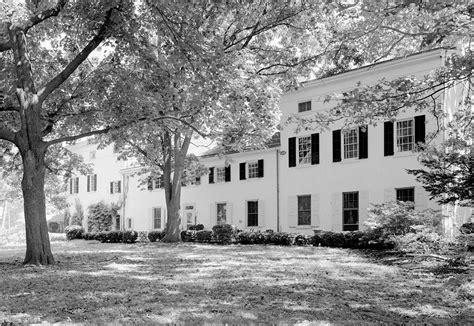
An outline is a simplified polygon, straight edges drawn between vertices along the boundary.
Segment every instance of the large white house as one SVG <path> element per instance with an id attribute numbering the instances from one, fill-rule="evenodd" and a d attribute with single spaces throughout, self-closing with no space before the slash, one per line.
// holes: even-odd
<path id="1" fill-rule="evenodd" d="M 211 151 L 201 157 L 201 162 L 209 168 L 209 174 L 182 189 L 182 228 L 186 229 L 187 225 L 201 223 L 210 228 L 217 223 L 230 223 L 242 229 L 253 228 L 313 234 L 313 230 L 329 230 L 338 231 L 363 229 L 369 204 L 398 200 L 415 202 L 416 209 L 431 208 L 448 210 L 428 199 L 428 195 L 412 175 L 407 174 L 405 170 L 419 167 L 414 145 L 436 128 L 436 120 L 428 113 L 403 112 L 395 122 L 386 122 L 373 127 L 363 126 L 349 130 L 341 128 L 342 124 L 333 124 L 329 131 L 308 131 L 295 133 L 295 125 L 282 124 L 281 133 L 272 139 L 267 149 L 228 154 L 223 159 Z M 164 191 L 158 179 L 145 186 L 134 173 L 138 167 L 128 167 L 126 161 L 119 161 L 111 146 L 101 151 L 84 141 L 72 146 L 71 150 L 84 156 L 86 161 L 94 164 L 94 174 L 89 176 L 77 176 L 70 180 L 70 202 L 73 211 L 75 202 L 80 201 L 84 207 L 102 200 L 121 204 L 121 217 L 113 227 L 142 231 L 163 229 L 166 222 L 166 209 Z M 281 99 L 282 122 L 292 115 L 310 116 L 318 112 L 327 110 L 334 104 L 323 102 L 326 95 L 347 91 L 358 84 L 371 85 L 383 78 L 388 79 L 406 76 L 420 77 L 443 65 L 447 50 L 438 49 L 365 67 L 330 77 L 306 82 L 303 88 L 283 95 Z M 457 90 L 446 90 L 442 106 L 450 115 L 456 108 Z M 470 219 L 471 209 L 457 210 L 457 220 L 447 220 L 445 227 L 451 233 L 455 224 Z"/>

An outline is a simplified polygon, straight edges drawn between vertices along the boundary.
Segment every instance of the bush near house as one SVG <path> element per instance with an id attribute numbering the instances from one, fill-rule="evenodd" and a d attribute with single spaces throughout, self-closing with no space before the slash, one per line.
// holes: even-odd
<path id="1" fill-rule="evenodd" d="M 159 241 L 164 238 L 165 235 L 165 231 L 151 231 L 149 232 L 148 233 L 148 238 L 150 242 L 154 242 Z"/>
<path id="2" fill-rule="evenodd" d="M 235 227 L 229 224 L 221 224 L 219 225 L 214 225 L 212 229 L 215 240 L 223 244 L 227 243 L 231 243 L 235 238 L 237 231 Z"/>
<path id="3" fill-rule="evenodd" d="M 112 204 L 110 205 L 106 204 L 102 201 L 98 203 L 93 204 L 88 207 L 88 229 L 92 232 L 108 231 L 111 229 L 113 220 L 116 218 L 119 207 L 120 206 Z"/>
<path id="4" fill-rule="evenodd" d="M 210 242 L 212 239 L 213 232 L 208 230 L 200 230 L 196 232 L 196 240 L 201 243 Z"/>
<path id="5" fill-rule="evenodd" d="M 71 225 L 65 228 L 66 238 L 67 240 L 80 239 L 82 238 L 82 234 L 84 233 L 84 228 L 83 230 L 82 226 L 75 225 Z"/>
<path id="6" fill-rule="evenodd" d="M 188 230 L 193 231 L 197 231 L 204 230 L 204 225 L 202 224 L 197 224 L 195 225 L 190 225 L 188 229 Z"/>
<path id="7" fill-rule="evenodd" d="M 180 236 L 182 241 L 185 242 L 194 242 L 196 239 L 196 231 L 192 231 L 188 230 L 186 231 L 181 231 Z"/>
<path id="8" fill-rule="evenodd" d="M 293 244 L 293 240 L 294 236 L 289 233 L 283 232 L 274 232 L 269 235 L 268 239 L 268 243 L 271 244 L 283 246 L 289 246 Z"/>
<path id="9" fill-rule="evenodd" d="M 95 240 L 99 241 L 103 243 L 135 243 L 138 237 L 138 232 L 128 230 L 130 231 L 109 231 L 93 232 L 85 233 L 83 236 L 84 240 Z"/>
<path id="10" fill-rule="evenodd" d="M 266 232 L 262 232 L 259 230 L 255 231 L 243 231 L 237 234 L 236 239 L 238 243 L 243 244 L 267 244 L 270 233 Z"/>

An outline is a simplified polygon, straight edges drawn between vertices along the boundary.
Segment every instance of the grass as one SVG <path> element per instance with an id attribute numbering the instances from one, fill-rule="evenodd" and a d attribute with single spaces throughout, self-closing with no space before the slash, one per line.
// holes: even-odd
<path id="1" fill-rule="evenodd" d="M 324 324 L 408 323 L 465 324 L 473 323 L 472 280 L 469 274 L 442 276 L 417 269 L 405 269 L 401 266 L 383 265 L 353 250 L 306 247 L 257 246 L 143 243 L 130 245 L 118 244 L 101 244 L 95 241 L 74 240 L 66 242 L 53 242 L 53 250 L 58 264 L 51 267 L 21 266 L 24 246 L 0 246 L 0 322 L 29 323 L 143 323 L 147 324 L 162 323 L 245 323 Z"/>

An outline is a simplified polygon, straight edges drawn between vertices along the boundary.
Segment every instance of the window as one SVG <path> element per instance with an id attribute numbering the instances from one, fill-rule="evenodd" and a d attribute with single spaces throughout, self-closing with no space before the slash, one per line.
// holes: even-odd
<path id="1" fill-rule="evenodd" d="M 253 178 L 257 178 L 259 177 L 258 162 L 249 162 L 248 165 L 248 177 L 249 179 Z"/>
<path id="2" fill-rule="evenodd" d="M 118 216 L 117 218 L 116 216 L 115 223 L 115 230 L 120 230 L 121 228 L 120 220 L 120 216 Z"/>
<path id="3" fill-rule="evenodd" d="M 127 218 L 127 229 L 132 229 L 132 219 L 131 218 Z"/>
<path id="4" fill-rule="evenodd" d="M 217 203 L 217 225 L 226 224 L 227 216 L 227 204 L 225 203 Z"/>
<path id="5" fill-rule="evenodd" d="M 399 152 L 412 151 L 414 147 L 414 122 L 412 118 L 407 120 L 397 121 L 396 124 L 396 135 L 397 151 Z"/>
<path id="6" fill-rule="evenodd" d="M 299 143 L 298 148 L 298 163 L 301 164 L 311 164 L 311 138 L 312 137 L 309 136 L 305 137 L 300 137 L 298 140 Z"/>
<path id="7" fill-rule="evenodd" d="M 408 202 L 415 202 L 415 198 L 414 189 L 413 187 L 409 188 L 400 188 L 396 189 L 396 199 L 397 201 Z"/>
<path id="8" fill-rule="evenodd" d="M 114 182 L 110 182 L 110 193 L 112 194 L 117 193 L 121 193 L 121 181 L 112 181 Z"/>
<path id="9" fill-rule="evenodd" d="M 359 205 L 358 201 L 359 199 L 358 192 L 344 192 L 343 195 L 343 231 L 357 231 L 359 228 L 359 218 L 358 211 Z"/>
<path id="10" fill-rule="evenodd" d="M 74 177 L 70 179 L 70 194 L 75 194 L 79 193 L 79 177 Z"/>
<path id="11" fill-rule="evenodd" d="M 89 159 L 91 159 L 91 160 L 96 158 L 96 151 L 92 151 L 90 152 L 89 153 Z"/>
<path id="12" fill-rule="evenodd" d="M 217 167 L 216 170 L 216 182 L 224 182 L 225 180 L 225 168 L 223 167 Z"/>
<path id="13" fill-rule="evenodd" d="M 298 225 L 310 225 L 311 223 L 311 196 L 309 195 L 302 195 L 304 196 L 299 196 L 297 197 L 298 201 Z"/>
<path id="14" fill-rule="evenodd" d="M 162 222 L 161 219 L 162 214 L 161 213 L 161 209 L 160 207 L 157 207 L 153 208 L 153 229 L 161 229 Z"/>
<path id="15" fill-rule="evenodd" d="M 311 109 L 311 101 L 306 101 L 304 102 L 298 103 L 298 112 L 303 112 L 312 110 Z"/>
<path id="16" fill-rule="evenodd" d="M 188 230 L 190 226 L 196 224 L 195 213 L 194 209 L 194 205 L 185 205 L 184 214 L 186 217 L 187 228 Z"/>
<path id="17" fill-rule="evenodd" d="M 161 177 L 154 178 L 150 177 L 148 180 L 148 190 L 151 190 L 160 189 L 164 187 L 163 178 L 163 176 L 159 176 Z"/>
<path id="18" fill-rule="evenodd" d="M 343 145 L 344 159 L 358 158 L 358 134 L 357 129 L 353 129 L 346 131 L 342 134 L 344 134 L 343 141 Z"/>
<path id="19" fill-rule="evenodd" d="M 87 192 L 93 192 L 97 191 L 97 174 L 92 174 L 94 175 L 88 175 L 87 178 Z"/>
<path id="20" fill-rule="evenodd" d="M 247 226 L 250 227 L 257 227 L 258 225 L 258 201 L 247 201 Z"/>

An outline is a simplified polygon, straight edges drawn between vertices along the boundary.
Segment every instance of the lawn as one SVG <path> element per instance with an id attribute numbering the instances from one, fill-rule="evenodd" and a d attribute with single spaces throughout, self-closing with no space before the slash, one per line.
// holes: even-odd
<path id="1" fill-rule="evenodd" d="M 465 324 L 474 323 L 472 300 L 472 275 L 462 274 L 439 275 L 420 268 L 406 268 L 402 265 L 385 265 L 357 251 L 314 247 L 246 246 L 234 245 L 226 246 L 182 243 L 178 244 L 140 243 L 131 245 L 117 244 L 102 244 L 95 241 L 74 240 L 67 242 L 53 242 L 53 251 L 58 264 L 52 267 L 21 266 L 24 246 L 0 246 L 0 322 L 42 323 L 147 323 L 255 323 L 259 322 L 288 324 L 301 323 L 328 324 L 382 322 L 410 323 Z"/>

